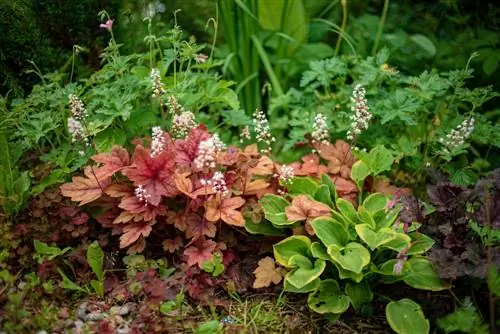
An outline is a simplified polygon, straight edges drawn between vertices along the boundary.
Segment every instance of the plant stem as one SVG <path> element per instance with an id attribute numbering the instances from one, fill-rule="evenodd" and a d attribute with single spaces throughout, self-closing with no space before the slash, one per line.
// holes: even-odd
<path id="1" fill-rule="evenodd" d="M 347 22 L 348 12 L 347 6 L 347 2 L 346 0 L 342 0 L 341 3 L 343 15 L 341 27 L 341 32 L 342 33 L 338 34 L 338 37 L 335 49 L 335 55 L 338 55 L 346 26 Z"/>
<path id="2" fill-rule="evenodd" d="M 487 259 L 487 263 L 488 273 L 492 268 L 493 264 L 492 247 L 491 248 L 492 240 L 492 233 L 491 210 L 492 206 L 491 195 L 487 185 L 485 185 L 485 191 L 486 195 L 484 204 L 485 206 L 485 225 L 487 228 L 488 235 L 487 236 L 486 251 Z M 496 333 L 495 312 L 495 298 L 490 288 L 488 289 L 489 296 L 489 312 L 490 328 L 492 333 Z M 490 284 L 487 285 L 490 286 Z"/>
<path id="3" fill-rule="evenodd" d="M 375 42 L 372 49 L 372 55 L 375 56 L 377 51 L 382 34 L 385 23 L 387 16 L 389 5 L 389 0 L 385 0 L 382 15 L 379 24 L 376 37 Z"/>

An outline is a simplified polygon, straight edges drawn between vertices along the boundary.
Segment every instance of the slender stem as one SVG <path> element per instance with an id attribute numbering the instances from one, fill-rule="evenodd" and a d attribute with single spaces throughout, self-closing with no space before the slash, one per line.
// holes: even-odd
<path id="1" fill-rule="evenodd" d="M 335 49 L 335 55 L 338 55 L 343 37 L 347 22 L 348 15 L 347 2 L 346 0 L 342 0 L 341 3 L 343 15 L 340 34 L 338 34 L 338 37 Z"/>
<path id="2" fill-rule="evenodd" d="M 492 270 L 493 262 L 493 256 L 491 244 L 492 244 L 492 225 L 491 214 L 492 204 L 490 190 L 488 189 L 488 185 L 485 185 L 485 190 L 486 196 L 484 206 L 485 204 L 485 224 L 487 228 L 488 235 L 487 236 L 486 250 L 487 260 L 487 265 L 488 271 Z M 489 290 L 489 314 L 490 326 L 492 333 L 496 333 L 495 312 L 495 298 L 490 288 Z M 492 285 L 490 283 L 488 286 Z"/>
<path id="3" fill-rule="evenodd" d="M 372 55 L 375 56 L 377 51 L 382 34 L 385 23 L 387 16 L 389 5 L 390 0 L 385 0 L 382 15 L 380 20 L 374 45 L 373 44 Z"/>

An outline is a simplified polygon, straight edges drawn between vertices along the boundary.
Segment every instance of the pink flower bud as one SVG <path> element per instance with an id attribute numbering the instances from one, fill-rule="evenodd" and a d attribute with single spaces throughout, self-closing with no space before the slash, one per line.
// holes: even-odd
<path id="1" fill-rule="evenodd" d="M 101 23 L 99 27 L 102 28 L 107 29 L 105 30 L 111 31 L 112 29 L 113 24 L 113 20 L 110 19 L 105 22 L 107 23 L 102 24 Z"/>

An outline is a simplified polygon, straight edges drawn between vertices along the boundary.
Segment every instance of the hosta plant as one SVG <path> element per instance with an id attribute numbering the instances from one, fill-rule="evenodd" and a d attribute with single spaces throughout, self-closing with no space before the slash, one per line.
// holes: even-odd
<path id="1" fill-rule="evenodd" d="M 418 231 L 419 223 L 408 224 L 400 222 L 399 217 L 400 208 L 386 195 L 381 193 L 361 194 L 357 205 L 339 196 L 330 177 L 326 174 L 321 177 L 321 182 L 305 177 L 292 179 L 286 196 L 266 195 L 261 199 L 266 219 L 276 228 L 294 228 L 295 234 L 274 245 L 274 256 L 276 261 L 287 270 L 284 280 L 284 291 L 299 293 L 309 293 L 308 304 L 313 311 L 328 315 L 335 320 L 351 306 L 358 312 L 365 313 L 369 311 L 374 289 L 379 283 L 390 284 L 401 281 L 414 288 L 435 291 L 449 288 L 448 284 L 440 280 L 425 254 L 435 244 L 432 239 Z M 364 179 L 374 172 L 361 160 L 353 165 L 350 174 L 358 185 L 363 185 Z M 359 168 L 366 168 L 364 174 L 359 172 Z"/>

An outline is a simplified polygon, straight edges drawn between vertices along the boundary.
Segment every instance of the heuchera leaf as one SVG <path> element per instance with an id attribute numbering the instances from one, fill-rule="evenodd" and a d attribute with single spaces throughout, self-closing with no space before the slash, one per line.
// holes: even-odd
<path id="1" fill-rule="evenodd" d="M 323 203 L 316 201 L 312 200 L 306 195 L 299 195 L 293 199 L 292 203 L 293 204 L 285 208 L 286 215 L 289 221 L 294 221 L 309 220 L 317 217 L 324 216 L 329 216 L 331 211 L 330 207 Z"/>
<path id="2" fill-rule="evenodd" d="M 336 140 L 335 144 L 327 143 L 316 144 L 315 147 L 319 152 L 322 158 L 329 161 L 328 168 L 328 172 L 331 174 L 340 174 L 343 178 L 348 179 L 350 176 L 350 171 L 352 166 L 356 160 L 352 154 L 350 145 L 346 142 L 341 140 Z"/>
<path id="3" fill-rule="evenodd" d="M 164 240 L 162 244 L 164 250 L 169 252 L 172 253 L 179 249 L 184 245 L 183 238 L 179 236 L 178 236 L 174 238 L 176 239 L 168 239 Z"/>
<path id="4" fill-rule="evenodd" d="M 269 287 L 271 283 L 277 284 L 281 282 L 282 276 L 280 269 L 276 268 L 274 259 L 270 257 L 265 257 L 258 262 L 258 267 L 254 271 L 255 276 L 256 278 L 253 284 L 253 288 L 258 289 L 258 288 Z"/>
<path id="5" fill-rule="evenodd" d="M 104 165 L 94 170 L 96 175 L 99 180 L 104 180 L 106 179 L 130 164 L 130 161 L 128 153 L 126 149 L 120 146 L 113 146 L 110 152 L 102 153 L 92 156 L 92 160 L 93 160 Z"/>
<path id="6" fill-rule="evenodd" d="M 193 161 L 195 160 L 200 142 L 208 139 L 211 137 L 206 126 L 204 125 L 199 125 L 198 127 L 191 129 L 188 138 L 183 140 L 177 140 L 175 143 L 175 149 L 176 153 L 175 160 L 179 165 L 183 165 L 190 166 Z"/>
<path id="7" fill-rule="evenodd" d="M 134 153 L 132 166 L 123 169 L 122 173 L 134 182 L 134 186 L 142 186 L 150 197 L 148 199 L 149 203 L 156 206 L 160 203 L 161 196 L 172 197 L 177 195 L 178 191 L 175 185 L 173 176 L 175 167 L 175 153 L 171 145 L 167 145 L 161 153 L 153 158 L 147 150 L 142 146 L 138 145 Z"/>
<path id="8" fill-rule="evenodd" d="M 138 199 L 136 196 L 130 196 L 122 199 L 118 207 L 132 213 L 136 214 L 136 217 L 140 217 L 140 220 L 149 221 L 154 220 L 157 215 L 162 215 L 166 214 L 167 210 L 165 206 L 160 204 L 157 206 L 150 204 L 146 204 Z M 135 219 L 137 222 L 138 218 Z"/>
<path id="9" fill-rule="evenodd" d="M 187 258 L 187 263 L 190 267 L 196 264 L 201 268 L 203 267 L 203 263 L 211 259 L 213 255 L 214 250 L 216 249 L 217 245 L 213 240 L 207 239 L 208 240 L 199 239 L 194 246 L 188 247 L 184 252 L 184 254 Z"/>
<path id="10" fill-rule="evenodd" d="M 60 187 L 62 194 L 67 197 L 70 197 L 72 201 L 79 202 L 79 206 L 89 203 L 101 197 L 102 193 L 103 193 L 102 189 L 106 187 L 110 182 L 107 180 L 102 180 L 98 182 L 96 178 L 91 171 L 90 167 L 86 167 L 84 171 L 86 177 L 76 176 L 72 178 L 72 182 L 64 184 Z"/>
<path id="11" fill-rule="evenodd" d="M 246 202 L 242 197 L 222 198 L 219 196 L 214 196 L 211 200 L 207 201 L 205 216 L 207 220 L 215 222 L 220 219 L 227 223 L 231 225 L 243 227 L 245 223 L 244 217 L 241 212 L 236 210 L 242 206 Z"/>
<path id="12" fill-rule="evenodd" d="M 147 237 L 151 233 L 152 229 L 153 222 L 144 222 L 142 223 L 135 223 L 127 225 L 123 228 L 124 234 L 120 238 L 120 248 L 125 248 L 129 246 L 138 240 L 140 236 Z"/>

